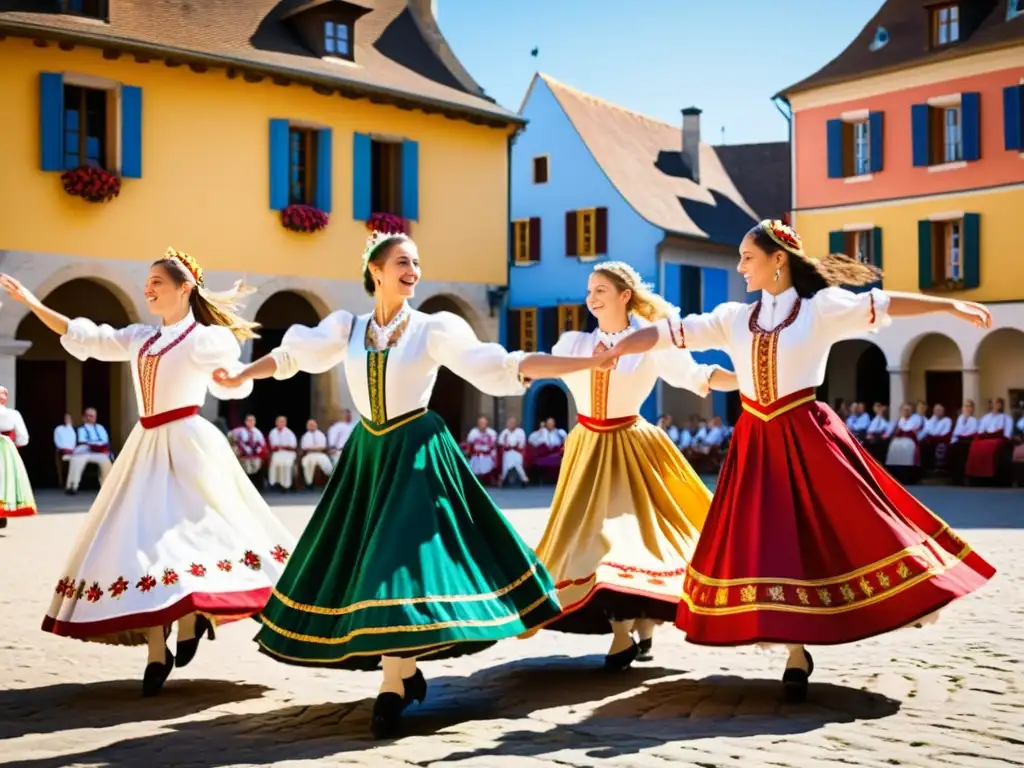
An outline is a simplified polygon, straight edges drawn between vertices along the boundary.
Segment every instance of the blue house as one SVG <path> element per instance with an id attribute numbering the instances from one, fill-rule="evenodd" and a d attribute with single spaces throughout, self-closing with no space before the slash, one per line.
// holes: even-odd
<path id="1" fill-rule="evenodd" d="M 595 324 L 584 304 L 587 282 L 594 262 L 608 259 L 628 262 L 685 314 L 710 310 L 725 300 L 747 300 L 744 284 L 736 272 L 736 248 L 745 233 L 762 217 L 779 218 L 790 209 L 790 148 L 786 142 L 714 147 L 700 141 L 700 109 L 684 109 L 681 129 L 612 104 L 537 73 L 531 83 L 519 113 L 529 122 L 513 146 L 511 164 L 511 218 L 509 284 L 501 335 L 506 347 L 548 352 L 564 330 L 591 330 Z M 706 399 L 660 384 L 644 406 L 641 415 L 653 422 L 660 413 L 671 413 L 678 423 L 693 414 L 734 419 L 739 414 L 736 394 L 715 393 Z M 523 422 L 528 433 L 543 418 L 553 417 L 565 428 L 575 419 L 563 385 L 556 381 L 538 381 L 530 388 L 523 404 Z M 696 354 L 697 359 L 733 367 L 724 352 Z"/>

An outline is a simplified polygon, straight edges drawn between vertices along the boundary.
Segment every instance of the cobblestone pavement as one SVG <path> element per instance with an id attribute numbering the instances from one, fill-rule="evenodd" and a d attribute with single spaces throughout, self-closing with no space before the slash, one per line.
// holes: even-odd
<path id="1" fill-rule="evenodd" d="M 656 637 L 655 661 L 613 677 L 599 671 L 606 639 L 543 633 L 528 641 L 508 640 L 474 657 L 423 665 L 431 687 L 426 704 L 409 709 L 404 738 L 379 744 L 367 739 L 368 718 L 378 682 L 377 674 L 309 670 L 282 666 L 255 652 L 255 624 L 231 625 L 203 648 L 188 670 L 175 670 L 161 698 L 141 701 L 138 691 L 145 660 L 143 650 L 83 644 L 42 634 L 37 628 L 65 554 L 73 543 L 89 498 L 42 495 L 42 516 L 13 522 L 0 535 L 0 765 L 39 768 L 90 766 L 204 768 L 239 765 L 434 766 L 541 768 L 545 766 L 699 766 L 823 768 L 840 765 L 980 768 L 1024 764 L 1024 608 L 1024 492 L 923 488 L 919 494 L 1001 570 L 989 586 L 948 609 L 938 625 L 844 647 L 815 649 L 817 667 L 808 704 L 786 707 L 777 696 L 783 658 L 748 649 L 710 649 L 687 645 L 677 631 L 664 627 Z M 550 491 L 530 489 L 495 494 L 528 540 L 535 543 L 543 527 Z M 280 517 L 297 533 L 310 514 L 314 497 L 292 496 L 273 499 Z"/>

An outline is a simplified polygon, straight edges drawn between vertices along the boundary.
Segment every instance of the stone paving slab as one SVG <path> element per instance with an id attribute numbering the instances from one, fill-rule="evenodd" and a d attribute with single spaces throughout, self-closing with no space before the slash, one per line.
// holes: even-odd
<path id="1" fill-rule="evenodd" d="M 829 768 L 841 766 L 967 768 L 1024 765 L 1024 492 L 921 488 L 919 495 L 1001 570 L 987 588 L 947 609 L 938 626 L 899 632 L 850 646 L 815 649 L 816 671 L 808 704 L 788 707 L 779 700 L 780 655 L 748 649 L 714 649 L 689 645 L 670 627 L 656 635 L 655 661 L 614 676 L 599 671 L 606 639 L 543 632 L 528 641 L 508 640 L 477 656 L 423 664 L 430 688 L 426 704 L 409 709 L 403 739 L 381 743 L 368 740 L 368 720 L 378 681 L 376 674 L 302 669 L 277 664 L 254 650 L 255 623 L 232 624 L 204 645 L 188 670 L 175 670 L 160 699 L 139 699 L 144 650 L 86 644 L 42 634 L 37 628 L 62 562 L 73 543 L 90 498 L 41 495 L 42 516 L 12 522 L 0 538 L 0 765 L 33 768 L 123 767 L 320 766 L 543 768 L 574 766 L 629 766 Z M 550 488 L 494 493 L 528 541 L 535 542 L 543 529 Z M 315 497 L 295 495 L 273 499 L 277 514 L 297 533 L 308 518 Z"/>

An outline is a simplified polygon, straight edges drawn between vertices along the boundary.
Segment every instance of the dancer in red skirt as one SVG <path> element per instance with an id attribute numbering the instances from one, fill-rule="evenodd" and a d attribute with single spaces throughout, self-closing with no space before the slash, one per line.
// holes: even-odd
<path id="1" fill-rule="evenodd" d="M 709 313 L 665 320 L 626 338 L 603 356 L 613 357 L 667 347 L 727 350 L 736 367 L 744 413 L 736 425 L 709 514 L 689 567 L 676 622 L 691 642 L 704 645 L 787 644 L 790 653 L 783 680 L 787 701 L 803 701 L 814 662 L 803 646 L 853 642 L 913 624 L 981 586 L 996 572 L 942 521 L 922 505 L 875 461 L 828 406 L 815 400 L 815 388 L 822 384 L 831 345 L 887 326 L 893 318 L 945 312 L 983 328 L 991 324 L 989 312 L 979 304 L 875 289 L 857 294 L 835 286 L 868 284 L 879 279 L 879 271 L 837 253 L 817 260 L 805 254 L 796 232 L 778 221 L 762 221 L 742 240 L 738 268 L 750 291 L 762 291 L 757 304 L 725 303 Z"/>

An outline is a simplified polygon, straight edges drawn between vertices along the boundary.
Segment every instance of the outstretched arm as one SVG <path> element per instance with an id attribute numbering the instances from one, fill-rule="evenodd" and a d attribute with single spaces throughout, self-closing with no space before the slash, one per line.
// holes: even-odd
<path id="1" fill-rule="evenodd" d="M 717 391 L 734 391 L 738 389 L 738 379 L 735 372 L 716 366 L 709 380 L 710 389 Z"/>
<path id="2" fill-rule="evenodd" d="M 213 379 L 217 383 L 227 387 L 238 387 L 248 381 L 273 377 L 277 370 L 277 363 L 272 354 L 268 354 L 245 366 L 234 376 L 229 375 L 225 368 L 217 368 L 213 373 Z"/>
<path id="3" fill-rule="evenodd" d="M 67 333 L 68 327 L 70 321 L 68 317 L 45 306 L 32 292 L 27 289 L 16 279 L 6 274 L 0 274 L 0 286 L 16 301 L 25 304 L 40 321 L 58 335 L 63 335 Z"/>
<path id="4" fill-rule="evenodd" d="M 597 367 L 600 357 L 569 356 L 571 357 L 534 353 L 525 356 L 519 366 L 519 373 L 525 379 L 531 379 L 556 378 L 564 375 Z"/>
<path id="5" fill-rule="evenodd" d="M 948 313 L 978 327 L 987 328 L 991 326 L 991 314 L 985 306 L 978 303 L 912 293 L 883 291 L 889 297 L 888 314 L 893 317 L 913 317 L 940 312 Z"/>

